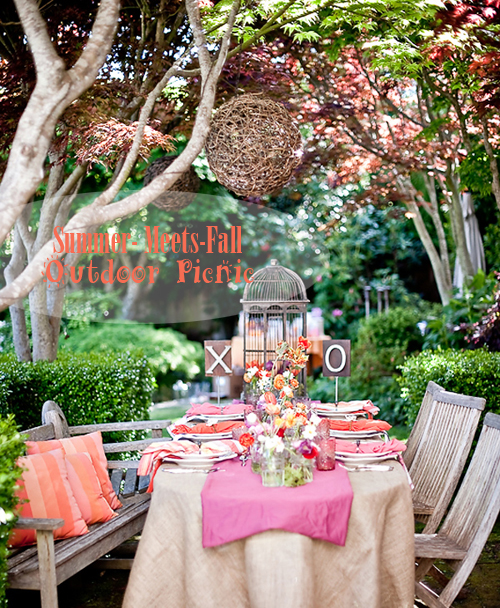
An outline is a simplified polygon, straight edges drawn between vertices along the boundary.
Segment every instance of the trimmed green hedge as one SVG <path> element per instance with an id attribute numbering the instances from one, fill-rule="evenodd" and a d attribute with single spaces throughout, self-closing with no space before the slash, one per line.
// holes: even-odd
<path id="1" fill-rule="evenodd" d="M 443 351 L 425 351 L 415 356 L 407 358 L 401 368 L 402 375 L 399 380 L 405 402 L 405 410 L 409 424 L 413 425 L 424 395 L 427 384 L 432 380 L 447 390 L 472 396 L 482 397 L 486 399 L 486 411 L 491 411 L 500 414 L 500 353 L 492 353 L 485 349 L 459 351 L 450 349 Z"/>
<path id="2" fill-rule="evenodd" d="M 121 353 L 106 352 L 82 354 L 61 353 L 55 362 L 40 361 L 35 363 L 17 361 L 14 355 L 0 355 L 0 415 L 14 414 L 17 423 L 24 429 L 41 425 L 41 409 L 46 400 L 55 400 L 62 409 L 71 425 L 149 419 L 148 413 L 155 384 L 155 380 L 146 357 L 139 352 Z"/>
<path id="3" fill-rule="evenodd" d="M 21 470 L 16 464 L 17 458 L 24 454 L 25 444 L 19 433 L 13 415 L 0 420 L 0 506 L 4 512 L 0 514 L 5 518 L 6 523 L 0 523 L 0 608 L 5 608 L 7 604 L 5 593 L 7 582 L 7 561 L 8 553 L 7 542 L 15 521 L 14 509 L 18 501 L 14 494 L 16 483 L 21 475 Z"/>

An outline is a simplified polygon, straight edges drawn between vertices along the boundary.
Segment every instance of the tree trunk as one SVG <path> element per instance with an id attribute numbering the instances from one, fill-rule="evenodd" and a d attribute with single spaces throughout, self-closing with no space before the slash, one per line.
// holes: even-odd
<path id="1" fill-rule="evenodd" d="M 153 283 L 145 282 L 139 283 L 129 280 L 127 283 L 127 288 L 122 307 L 122 318 L 126 320 L 137 320 L 138 308 L 139 303 L 145 299 L 145 297 L 150 291 L 153 286 Z M 142 251 L 135 265 L 127 253 L 120 253 L 122 264 L 128 267 L 131 273 L 134 266 L 140 266 L 145 267 L 148 260 L 148 252 Z"/>
<path id="2" fill-rule="evenodd" d="M 401 179 L 398 182 L 406 205 L 411 214 L 413 220 L 418 234 L 423 244 L 430 261 L 433 270 L 434 276 L 442 304 L 447 305 L 450 301 L 452 289 L 451 278 L 451 272 L 447 271 L 441 258 L 426 227 L 418 206 L 414 198 L 415 190 L 412 185 Z"/>
<path id="3" fill-rule="evenodd" d="M 38 282 L 29 294 L 30 311 L 32 330 L 33 352 L 33 361 L 45 360 L 52 361 L 56 359 L 57 353 L 58 331 L 56 337 L 47 309 L 47 290 L 46 283 Z"/>
<path id="4" fill-rule="evenodd" d="M 451 191 L 450 210 L 450 214 L 454 239 L 456 247 L 456 251 L 464 276 L 464 282 L 470 282 L 475 274 L 472 263 L 470 254 L 468 250 L 465 233 L 465 228 L 462 208 L 460 200 L 460 194 L 457 176 L 453 174 L 450 161 L 447 161 L 448 166 L 447 171 L 447 178 L 446 182 Z"/>
<path id="5" fill-rule="evenodd" d="M 26 318 L 22 299 L 17 302 L 9 307 L 10 316 L 12 325 L 13 341 L 16 355 L 19 361 L 32 361 L 30 343 L 26 323 Z M 23 270 L 26 257 L 26 252 L 17 224 L 14 230 L 14 238 L 13 249 L 10 261 L 6 267 L 4 273 L 6 284 L 10 284 Z"/>
<path id="6" fill-rule="evenodd" d="M 426 207 L 435 227 L 438 240 L 439 252 L 445 273 L 446 283 L 452 286 L 452 276 L 445 230 L 439 212 L 439 205 L 434 178 L 431 176 L 423 174 L 431 203 L 430 207 Z"/>
<path id="7" fill-rule="evenodd" d="M 500 210 L 500 174 L 497 161 L 495 157 L 493 148 L 489 139 L 489 134 L 487 120 L 486 116 L 482 116 L 482 120 L 484 145 L 489 158 L 492 177 L 492 189 L 498 209 Z"/>

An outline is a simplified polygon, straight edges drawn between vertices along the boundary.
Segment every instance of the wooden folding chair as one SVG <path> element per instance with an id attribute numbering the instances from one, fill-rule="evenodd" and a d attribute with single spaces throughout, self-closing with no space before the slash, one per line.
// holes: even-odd
<path id="1" fill-rule="evenodd" d="M 417 563 L 415 589 L 416 595 L 431 608 L 449 608 L 465 583 L 478 559 L 495 523 L 500 510 L 500 416 L 489 412 L 485 417 L 481 434 L 469 468 L 455 500 L 438 534 L 415 534 L 415 552 Z M 423 579 L 437 559 L 450 561 L 454 574 L 439 596 L 424 583 Z"/>
<path id="2" fill-rule="evenodd" d="M 407 449 L 404 454 L 404 460 L 414 485 L 413 499 L 414 511 L 416 519 L 426 524 L 423 532 L 427 534 L 435 532 L 441 522 L 462 474 L 485 403 L 485 399 L 446 391 L 434 382 L 429 382 L 425 396 L 407 445 Z"/>

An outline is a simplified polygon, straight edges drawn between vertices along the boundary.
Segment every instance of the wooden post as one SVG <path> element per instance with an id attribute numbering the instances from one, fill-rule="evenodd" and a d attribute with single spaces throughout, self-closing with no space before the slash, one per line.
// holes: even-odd
<path id="1" fill-rule="evenodd" d="M 365 287 L 364 285 L 365 308 L 365 317 L 368 319 L 370 315 L 370 307 L 369 292 L 371 291 L 371 287 L 366 285 Z"/>
<path id="2" fill-rule="evenodd" d="M 37 530 L 36 534 L 37 538 L 37 542 L 39 566 L 41 604 L 42 608 L 58 608 L 57 583 L 55 563 L 54 540 L 52 530 Z"/>

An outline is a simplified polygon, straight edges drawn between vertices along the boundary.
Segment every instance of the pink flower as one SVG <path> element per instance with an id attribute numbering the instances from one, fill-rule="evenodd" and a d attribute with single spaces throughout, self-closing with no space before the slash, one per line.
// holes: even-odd
<path id="1" fill-rule="evenodd" d="M 337 317 L 339 317 L 343 315 L 343 311 L 339 309 L 334 309 L 332 312 L 332 316 Z"/>

